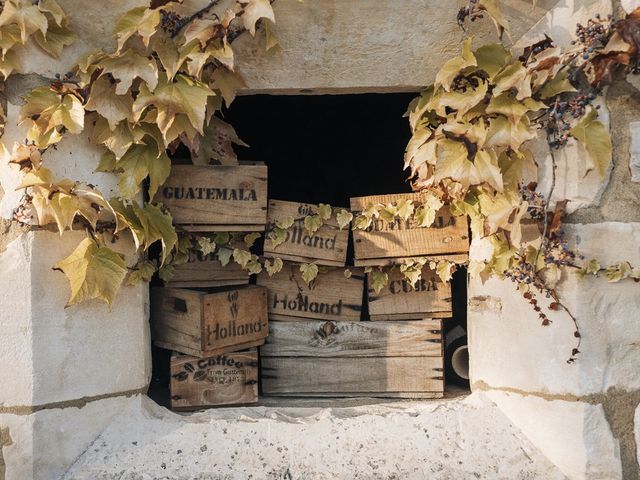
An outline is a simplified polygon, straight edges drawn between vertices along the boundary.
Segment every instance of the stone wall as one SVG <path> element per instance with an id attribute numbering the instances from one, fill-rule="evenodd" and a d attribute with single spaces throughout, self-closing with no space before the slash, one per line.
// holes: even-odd
<path id="1" fill-rule="evenodd" d="M 0 216 L 4 219 L 0 247 L 0 274 L 4 280 L 0 303 L 0 325 L 5 333 L 0 348 L 0 459 L 0 480 L 60 478 L 115 419 L 125 425 L 121 411 L 140 419 L 141 429 L 160 413 L 146 408 L 140 398 L 149 381 L 148 295 L 144 286 L 123 288 L 111 312 L 104 304 L 90 303 L 65 309 L 66 292 L 62 274 L 51 270 L 51 265 L 71 251 L 78 237 L 36 229 L 26 231 L 7 221 L 20 200 L 18 173 L 8 165 L 6 155 L 0 163 Z M 538 449 L 570 479 L 638 479 L 640 363 L 637 286 L 630 281 L 611 286 L 599 278 L 580 281 L 569 275 L 561 284 L 562 298 L 577 316 L 584 339 L 576 364 L 565 363 L 575 342 L 571 320 L 559 312 L 549 327 L 543 327 L 510 283 L 497 280 L 470 284 L 469 324 L 472 388 L 492 400 Z M 432 80 L 441 62 L 457 52 L 462 38 L 450 2 L 431 0 L 317 0 L 313 1 L 277 0 L 275 6 L 280 47 L 266 55 L 241 36 L 239 67 L 248 80 L 247 93 L 334 93 L 415 91 Z M 639 185 L 632 182 L 629 167 L 631 156 L 630 122 L 640 121 L 640 95 L 631 83 L 617 82 L 608 90 L 606 100 L 613 134 L 615 162 L 607 184 L 601 187 L 596 178 L 569 169 L 571 157 L 582 153 L 574 145 L 558 181 L 560 191 L 572 198 L 569 235 L 582 253 L 613 262 L 624 259 L 640 265 Z M 111 0 L 95 2 L 60 0 L 81 40 L 56 63 L 32 49 L 25 53 L 24 75 L 12 77 L 5 89 L 9 117 L 5 145 L 24 137 L 24 131 L 15 126 L 21 95 L 57 72 L 64 74 L 79 55 L 99 47 L 110 48 L 110 31 L 123 10 L 146 2 Z M 539 0 L 534 8 L 528 0 L 509 0 L 505 5 L 515 43 L 535 39 L 547 30 L 560 42 L 569 42 L 574 23 L 593 14 L 622 8 L 603 0 Z M 45 155 L 45 163 L 58 174 L 93 183 L 107 193 L 115 187 L 110 175 L 93 173 L 100 153 L 80 135 L 71 136 Z M 281 440 L 287 429 L 279 429 L 279 412 L 271 421 L 261 423 L 266 430 L 259 433 Z M 473 26 L 476 43 L 495 38 L 487 21 Z M 335 431 L 353 439 L 353 423 L 336 421 Z M 398 419 L 376 421 L 379 431 Z M 472 255 L 481 255 L 481 245 L 474 243 Z M 334 418 L 331 409 L 322 414 Z M 211 428 L 223 428 L 216 420 Z"/>

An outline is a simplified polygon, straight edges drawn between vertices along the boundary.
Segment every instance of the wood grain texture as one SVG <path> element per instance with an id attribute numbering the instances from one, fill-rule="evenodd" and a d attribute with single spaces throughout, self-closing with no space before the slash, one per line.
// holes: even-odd
<path id="1" fill-rule="evenodd" d="M 272 228 L 277 220 L 281 220 L 287 217 L 293 217 L 295 221 L 294 225 L 287 231 L 285 241 L 274 247 L 272 241 L 267 238 L 264 244 L 264 256 L 275 256 L 288 260 L 304 262 L 315 262 L 320 265 L 345 266 L 349 234 L 349 227 L 340 231 L 335 215 L 326 221 L 320 229 L 310 238 L 307 234 L 304 227 L 304 216 L 314 214 L 316 205 L 276 200 L 269 200 L 267 232 Z"/>
<path id="2" fill-rule="evenodd" d="M 431 261 L 439 261 L 444 260 L 460 264 L 468 262 L 469 257 L 468 253 L 458 253 L 456 254 L 447 254 L 433 255 L 409 257 L 395 257 L 387 258 L 365 259 L 354 259 L 354 265 L 359 267 L 374 266 L 392 266 L 410 262 L 418 258 L 422 258 L 426 257 Z"/>
<path id="3" fill-rule="evenodd" d="M 466 217 L 453 217 L 450 213 L 449 209 L 446 205 L 436 215 L 436 219 L 432 228 L 417 227 L 414 220 L 402 221 L 398 219 L 390 224 L 381 220 L 374 220 L 370 228 L 366 230 L 353 230 L 355 256 L 357 260 L 397 257 L 426 256 L 448 253 L 464 253 L 469 251 L 468 223 Z M 351 198 L 351 209 L 355 213 L 361 211 L 369 205 L 379 203 L 392 203 L 402 199 L 412 199 L 416 205 L 422 203 L 424 194 L 418 193 L 394 194 Z"/>
<path id="4" fill-rule="evenodd" d="M 255 226 L 263 226 L 258 230 L 263 230 L 266 223 L 267 205 L 267 167 L 262 164 L 255 163 L 229 166 L 174 165 L 171 170 L 171 174 L 154 198 L 155 202 L 162 202 L 170 211 L 176 225 L 191 225 L 191 230 L 215 231 L 216 226 L 228 227 L 234 225 L 245 231 L 253 230 Z"/>
<path id="5" fill-rule="evenodd" d="M 159 346 L 199 357 L 209 356 L 262 344 L 268 334 L 267 297 L 266 288 L 255 286 L 246 286 L 237 288 L 229 288 L 213 293 L 205 293 L 193 290 L 173 288 L 152 288 L 152 318 L 154 343 Z"/>
<path id="6" fill-rule="evenodd" d="M 319 273 L 315 281 L 309 287 L 302 278 L 298 264 L 285 262 L 283 269 L 278 273 L 270 277 L 264 271 L 257 276 L 257 284 L 268 288 L 268 309 L 270 318 L 277 319 L 288 318 L 359 321 L 362 307 L 364 284 L 364 273 L 362 269 L 353 269 L 351 278 L 345 278 L 343 269 L 338 268 Z"/>
<path id="7" fill-rule="evenodd" d="M 166 286 L 171 287 L 213 287 L 231 285 L 241 285 L 249 283 L 250 276 L 236 262 L 231 262 L 227 265 L 223 267 L 220 262 L 211 255 L 203 257 L 199 257 L 195 254 L 191 254 L 187 263 L 175 266 L 173 276 Z"/>
<path id="8" fill-rule="evenodd" d="M 441 321 L 429 319 L 422 321 L 392 322 L 325 322 L 321 321 L 271 322 L 269 328 L 270 333 L 265 344 L 260 350 L 262 357 L 270 356 L 293 357 L 384 357 L 407 356 L 442 356 L 442 342 Z"/>
<path id="9" fill-rule="evenodd" d="M 262 389 L 265 394 L 272 395 L 306 396 L 323 394 L 333 396 L 398 396 L 399 393 L 417 396 L 424 392 L 443 393 L 442 357 L 362 357 L 356 358 L 340 357 L 328 358 L 306 357 L 262 357 Z"/>
<path id="10" fill-rule="evenodd" d="M 256 348 L 249 351 L 201 358 L 174 354 L 171 358 L 171 377 L 170 382 L 171 408 L 175 410 L 191 410 L 214 406 L 256 403 L 258 399 L 258 354 Z"/>
<path id="11" fill-rule="evenodd" d="M 397 318 L 402 317 L 406 318 L 427 317 L 435 314 L 451 316 L 452 308 L 451 286 L 449 282 L 442 282 L 435 272 L 425 265 L 421 274 L 421 278 L 413 288 L 397 267 L 389 272 L 389 280 L 386 286 L 377 294 L 370 285 L 370 274 L 367 274 L 368 307 L 370 320 Z"/>

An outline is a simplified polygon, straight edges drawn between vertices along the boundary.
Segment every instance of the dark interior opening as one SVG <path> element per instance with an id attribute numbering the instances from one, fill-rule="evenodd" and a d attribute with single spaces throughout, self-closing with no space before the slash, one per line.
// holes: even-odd
<path id="1" fill-rule="evenodd" d="M 269 198 L 310 203 L 327 203 L 337 207 L 348 207 L 350 197 L 405 192 L 411 191 L 403 165 L 403 154 L 411 135 L 407 118 L 402 117 L 415 94 L 396 94 L 319 95 L 315 96 L 257 95 L 237 97 L 230 109 L 224 111 L 224 120 L 234 126 L 240 138 L 251 147 L 236 147 L 239 160 L 265 162 L 269 169 Z M 466 331 L 466 269 L 460 268 L 454 275 L 452 282 L 453 302 L 453 319 L 443 321 L 444 332 L 449 341 L 454 336 Z M 153 371 L 150 395 L 160 403 L 168 406 L 168 381 L 169 359 L 166 351 L 153 347 Z M 446 390 L 460 392 L 460 387 L 453 386 L 447 381 Z M 349 262 L 353 261 L 352 250 L 348 255 Z"/>

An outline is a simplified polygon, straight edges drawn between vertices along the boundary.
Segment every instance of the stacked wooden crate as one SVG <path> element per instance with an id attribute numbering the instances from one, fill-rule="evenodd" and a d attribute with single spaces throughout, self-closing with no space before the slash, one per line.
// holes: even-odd
<path id="1" fill-rule="evenodd" d="M 258 346 L 263 344 L 268 333 L 267 294 L 265 287 L 249 285 L 249 275 L 233 262 L 224 267 L 213 254 L 203 255 L 196 251 L 190 251 L 188 262 L 176 267 L 172 279 L 164 287 L 152 288 L 152 334 L 155 345 L 172 351 L 170 370 L 170 395 L 172 409 L 189 410 L 220 405 L 255 403 L 258 399 Z M 211 232 L 263 232 L 266 224 L 267 202 L 267 168 L 262 164 L 251 163 L 234 166 L 205 166 L 177 165 L 172 168 L 172 173 L 154 199 L 167 207 L 179 229 L 201 235 Z"/>
<path id="2" fill-rule="evenodd" d="M 367 231 L 354 231 L 355 267 L 349 267 L 351 275 L 344 276 L 344 268 L 322 272 L 311 285 L 306 285 L 296 265 L 288 263 L 275 277 L 259 274 L 257 283 L 268 288 L 270 334 L 261 350 L 261 378 L 263 393 L 270 395 L 295 396 L 362 396 L 424 398 L 442 397 L 444 388 L 443 370 L 442 319 L 451 316 L 451 287 L 425 265 L 419 284 L 413 289 L 396 268 L 391 274 L 387 286 L 377 294 L 370 286 L 364 299 L 364 266 L 390 266 L 411 257 L 454 253 L 454 260 L 461 260 L 468 250 L 468 235 L 466 223 L 450 216 L 445 208 L 439 215 L 433 228 L 419 228 L 409 222 L 396 224 L 391 227 L 377 222 Z M 294 227 L 284 243 L 274 248 L 265 243 L 265 255 L 276 255 L 291 260 L 312 261 L 318 264 L 345 267 L 348 235 L 329 222 L 312 237 L 306 236 L 300 227 Z M 351 199 L 354 214 L 371 203 L 388 203 L 408 198 L 420 204 L 420 194 L 402 194 Z M 308 206 L 270 200 L 269 222 L 277 220 L 275 213 L 304 215 Z M 363 304 L 368 303 L 368 320 Z M 327 245 L 340 248 L 328 250 Z"/>

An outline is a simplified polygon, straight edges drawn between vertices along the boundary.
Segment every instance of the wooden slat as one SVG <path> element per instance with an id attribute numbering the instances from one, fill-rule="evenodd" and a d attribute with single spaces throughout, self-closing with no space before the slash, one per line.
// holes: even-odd
<path id="1" fill-rule="evenodd" d="M 265 256 L 278 256 L 284 259 L 307 262 L 314 261 L 318 264 L 323 265 L 345 266 L 349 234 L 349 228 L 340 230 L 334 215 L 311 237 L 307 235 L 304 226 L 304 217 L 314 213 L 316 205 L 276 200 L 269 200 L 268 219 L 268 230 L 274 226 L 276 221 L 289 217 L 295 218 L 295 224 L 286 232 L 286 241 L 274 247 L 272 241 L 267 238 L 264 243 L 264 250 Z"/>
<path id="2" fill-rule="evenodd" d="M 354 230 L 353 234 L 356 259 L 374 259 L 396 257 L 421 256 L 449 253 L 463 253 L 469 250 L 468 224 L 465 216 L 454 217 L 449 213 L 449 209 L 446 205 L 437 213 L 434 226 L 428 228 L 417 227 L 412 219 L 405 222 L 398 220 L 391 224 L 379 219 L 373 221 L 372 226 L 367 230 Z M 423 194 L 419 193 L 410 194 L 394 194 L 351 198 L 351 210 L 355 212 L 361 211 L 369 205 L 377 203 L 392 203 L 402 199 L 411 199 L 417 204 L 422 202 Z"/>
<path id="3" fill-rule="evenodd" d="M 303 357 L 334 357 L 338 356 L 359 357 L 434 356 L 442 356 L 442 344 L 441 321 L 428 319 L 423 321 L 389 322 L 326 322 L 321 321 L 271 322 L 269 328 L 270 334 L 260 352 L 262 357 L 270 356 Z"/>
<path id="4" fill-rule="evenodd" d="M 370 285 L 370 274 L 367 275 L 369 316 L 373 320 L 380 318 L 388 318 L 392 315 L 396 317 L 405 315 L 425 317 L 435 313 L 448 313 L 450 317 L 452 308 L 451 287 L 449 282 L 443 282 L 435 272 L 425 265 L 421 273 L 421 278 L 413 288 L 398 268 L 393 269 L 388 273 L 389 277 L 388 284 L 377 294 Z"/>
<path id="5" fill-rule="evenodd" d="M 360 269 L 352 269 L 352 278 L 345 278 L 343 269 L 338 268 L 319 273 L 315 281 L 309 287 L 302 279 L 298 264 L 286 262 L 280 272 L 270 277 L 264 271 L 257 276 L 257 284 L 268 288 L 268 307 L 270 318 L 276 318 L 288 317 L 306 319 L 340 320 L 359 321 L 362 307 L 364 284 L 364 272 Z"/>
<path id="6" fill-rule="evenodd" d="M 176 225 L 190 225 L 193 230 L 199 229 L 195 225 L 208 226 L 209 229 L 216 225 L 221 226 L 240 225 L 243 230 L 248 231 L 250 226 L 266 225 L 267 201 L 267 167 L 262 164 L 242 164 L 233 166 L 174 165 L 169 177 L 154 198 L 154 201 L 162 202 L 170 211 Z"/>
<path id="7" fill-rule="evenodd" d="M 203 300 L 204 305 L 203 309 L 204 319 L 202 326 L 202 356 L 211 355 L 229 347 L 263 340 L 268 334 L 267 297 L 267 290 L 263 287 L 251 285 L 243 287 L 206 295 Z"/>
<path id="8" fill-rule="evenodd" d="M 429 255 L 424 256 L 408 257 L 382 258 L 366 259 L 354 259 L 354 265 L 362 267 L 371 266 L 393 266 L 409 262 L 418 258 L 427 258 L 431 261 L 439 261 L 444 260 L 460 264 L 468 262 L 469 257 L 467 253 L 459 253 L 457 254 Z"/>
<path id="9" fill-rule="evenodd" d="M 170 287 L 201 287 L 248 284 L 250 277 L 237 263 L 231 262 L 227 265 L 223 267 L 219 261 L 210 255 L 200 259 L 196 254 L 191 254 L 188 263 L 175 266 L 173 276 L 167 284 Z"/>
<path id="10" fill-rule="evenodd" d="M 378 321 L 416 321 L 424 319 L 421 314 L 417 314 L 398 314 L 376 315 L 376 318 L 371 318 L 371 320 Z M 452 313 L 450 310 L 446 312 L 432 312 L 428 314 L 429 317 L 435 319 L 447 319 L 452 317 Z"/>
<path id="11" fill-rule="evenodd" d="M 412 393 L 433 392 L 442 393 L 443 389 L 442 357 L 370 357 L 350 358 L 340 357 L 328 358 L 306 357 L 264 357 L 261 362 L 262 366 L 262 389 L 265 394 L 274 395 L 288 395 L 329 394 L 333 396 L 352 396 L 356 395 L 377 396 L 388 396 L 396 392 Z"/>
<path id="12" fill-rule="evenodd" d="M 153 340 L 156 345 L 183 353 L 198 355 L 201 351 L 201 327 L 202 293 L 186 290 L 155 287 L 151 289 L 151 309 Z"/>
<path id="13" fill-rule="evenodd" d="M 171 378 L 170 382 L 171 400 L 171 407 L 176 410 L 190 410 L 212 406 L 245 404 L 258 402 L 258 352 L 254 349 L 247 352 L 234 353 L 202 358 L 180 355 L 173 355 L 171 359 Z"/>

